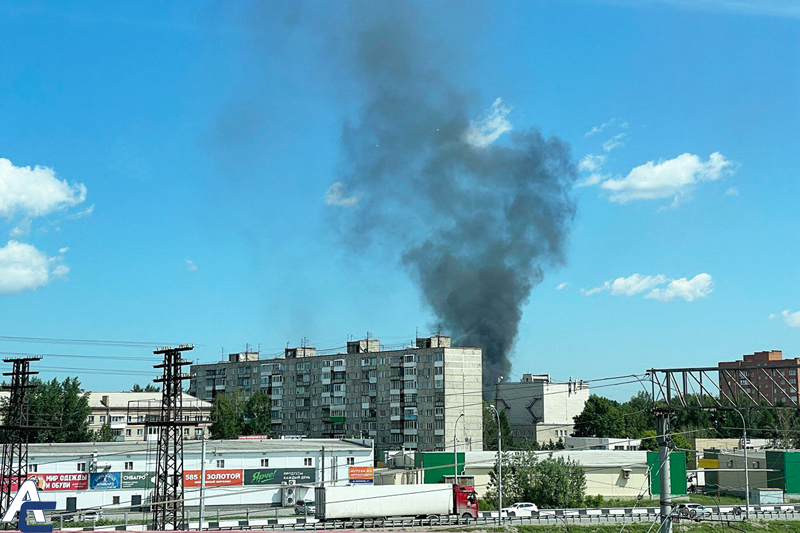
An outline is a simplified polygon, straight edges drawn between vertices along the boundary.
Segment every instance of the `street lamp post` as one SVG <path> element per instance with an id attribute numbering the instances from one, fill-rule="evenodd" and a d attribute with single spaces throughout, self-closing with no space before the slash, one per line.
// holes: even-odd
<path id="1" fill-rule="evenodd" d="M 740 416 L 742 421 L 743 437 L 744 460 L 745 482 L 745 489 L 746 493 L 745 496 L 746 503 L 745 518 L 749 520 L 750 495 L 749 490 L 749 467 L 746 425 L 745 419 L 742 413 L 738 409 L 734 408 L 733 409 Z"/>
<path id="2" fill-rule="evenodd" d="M 496 417 L 498 429 L 498 441 L 497 445 L 498 449 L 497 459 L 498 473 L 498 515 L 499 521 L 502 521 L 502 457 L 501 453 L 502 447 L 502 436 L 501 423 L 499 413 L 495 405 L 489 405 Z"/>
<path id="3" fill-rule="evenodd" d="M 454 475 L 455 473 L 454 480 L 454 484 L 458 485 L 458 471 L 457 448 L 457 428 L 458 422 L 466 415 L 463 413 L 461 413 L 455 422 L 454 427 Z"/>

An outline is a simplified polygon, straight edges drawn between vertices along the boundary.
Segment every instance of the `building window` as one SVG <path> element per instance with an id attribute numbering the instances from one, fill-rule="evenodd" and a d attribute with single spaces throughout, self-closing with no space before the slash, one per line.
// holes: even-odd
<path id="1" fill-rule="evenodd" d="M 132 436 L 132 430 L 130 429 L 126 429 L 125 432 L 125 436 L 128 437 Z"/>
<path id="2" fill-rule="evenodd" d="M 112 501 L 112 505 L 119 505 L 120 503 L 120 496 L 113 496 Z"/>
<path id="3" fill-rule="evenodd" d="M 216 467 L 219 468 L 223 468 L 225 467 L 225 463 L 224 459 L 220 459 L 216 460 Z"/>
<path id="4" fill-rule="evenodd" d="M 124 470 L 129 471 L 133 471 L 134 469 L 134 465 L 133 461 L 126 461 L 124 464 Z"/>
<path id="5" fill-rule="evenodd" d="M 85 472 L 86 470 L 86 463 L 84 462 L 80 462 L 82 463 L 77 463 L 77 471 L 80 472 Z"/>
<path id="6" fill-rule="evenodd" d="M 105 415 L 101 415 L 99 418 L 99 420 L 101 424 L 105 424 L 106 420 L 106 416 Z"/>
<path id="7" fill-rule="evenodd" d="M 313 462 L 312 464 L 313 459 L 311 457 L 308 457 L 304 458 L 304 466 L 313 466 Z"/>
<path id="8" fill-rule="evenodd" d="M 38 469 L 38 465 L 36 464 L 29 464 L 28 467 L 28 471 L 32 473 L 36 473 Z"/>
<path id="9" fill-rule="evenodd" d="M 269 467 L 269 459 L 267 458 L 263 458 L 265 459 L 261 459 L 261 467 Z"/>
<path id="10" fill-rule="evenodd" d="M 346 460 L 346 464 L 349 465 L 354 465 L 355 461 L 353 460 L 356 458 L 352 457 L 347 457 Z"/>
<path id="11" fill-rule="evenodd" d="M 90 425 L 95 423 L 95 418 L 93 415 L 88 417 L 88 424 L 90 424 Z"/>
<path id="12" fill-rule="evenodd" d="M 142 436 L 143 434 L 143 430 L 142 428 L 138 428 L 137 431 L 137 436 Z"/>

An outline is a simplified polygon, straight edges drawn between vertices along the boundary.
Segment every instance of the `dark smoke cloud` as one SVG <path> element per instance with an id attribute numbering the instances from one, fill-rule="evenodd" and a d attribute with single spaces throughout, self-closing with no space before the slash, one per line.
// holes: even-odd
<path id="1" fill-rule="evenodd" d="M 341 171 L 327 201 L 338 208 L 344 233 L 350 243 L 362 247 L 367 238 L 401 251 L 401 260 L 417 284 L 423 298 L 458 345 L 483 347 L 483 387 L 490 389 L 500 375 L 508 375 L 511 365 L 509 356 L 517 336 L 523 308 L 547 265 L 562 263 L 575 205 L 570 193 L 576 174 L 568 145 L 556 137 L 545 138 L 536 128 L 516 129 L 489 143 L 490 135 L 507 129 L 507 107 L 499 100 L 480 118 L 481 109 L 470 92 L 462 90 L 435 45 L 423 37 L 424 20 L 406 3 L 368 3 L 369 19 L 361 18 L 348 33 L 353 40 L 346 45 L 354 81 L 362 93 L 363 102 L 357 116 L 343 127 Z"/>

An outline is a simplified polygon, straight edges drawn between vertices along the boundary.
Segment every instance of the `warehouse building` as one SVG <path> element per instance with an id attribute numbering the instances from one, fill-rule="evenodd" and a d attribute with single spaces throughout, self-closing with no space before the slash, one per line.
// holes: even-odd
<path id="1" fill-rule="evenodd" d="M 576 461 L 583 468 L 586 480 L 585 496 L 601 495 L 607 497 L 634 498 L 641 494 L 652 496 L 659 494 L 659 481 L 657 452 L 642 451 L 568 450 L 537 452 L 539 459 L 550 457 Z M 452 482 L 455 475 L 453 452 L 409 452 L 393 454 L 388 462 L 391 468 L 375 470 L 375 484 L 407 484 Z M 497 453 L 490 451 L 470 452 L 458 452 L 458 482 L 474 487 L 480 496 L 489 489 L 490 475 L 496 464 Z M 686 495 L 686 460 L 684 452 L 672 452 L 670 456 L 670 477 L 671 495 Z M 511 451 L 504 454 L 514 455 L 522 452 Z"/>
<path id="2" fill-rule="evenodd" d="M 378 451 L 403 449 L 436 450 L 452 449 L 454 438 L 469 449 L 482 450 L 482 352 L 480 348 L 453 347 L 449 336 L 439 334 L 431 337 L 417 338 L 413 346 L 382 347 L 378 339 L 371 338 L 347 342 L 345 353 L 319 354 L 314 347 L 306 346 L 285 349 L 283 357 L 262 360 L 257 353 L 231 354 L 226 362 L 192 365 L 189 392 L 202 400 L 211 400 L 217 394 L 240 390 L 246 393 L 261 390 L 270 394 L 272 405 L 272 431 L 274 435 L 326 438 L 356 437 L 374 439 Z"/>
<path id="3" fill-rule="evenodd" d="M 574 417 L 580 415 L 590 394 L 589 385 L 582 381 L 554 382 L 549 375 L 524 374 L 519 382 L 502 382 L 497 385 L 496 395 L 498 408 L 505 412 L 513 435 L 521 440 L 536 441 L 541 444 L 563 440 L 572 433 L 574 426 Z"/>
<path id="4" fill-rule="evenodd" d="M 297 498 L 313 497 L 313 486 L 372 482 L 374 457 L 371 440 L 292 439 L 242 440 L 206 441 L 205 472 L 206 506 L 248 505 L 293 505 Z M 145 512 L 153 491 L 156 460 L 156 446 L 148 441 L 133 442 L 29 444 L 29 478 L 36 479 L 42 501 L 56 501 L 57 509 L 71 511 L 100 507 L 110 512 L 116 509 L 120 511 Z M 202 467 L 202 441 L 189 441 L 184 444 L 184 481 L 186 506 L 199 506 L 200 474 Z"/>

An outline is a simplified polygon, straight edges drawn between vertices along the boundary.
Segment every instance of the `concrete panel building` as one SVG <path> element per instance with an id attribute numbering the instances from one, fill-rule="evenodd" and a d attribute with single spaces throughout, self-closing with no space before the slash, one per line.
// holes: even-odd
<path id="1" fill-rule="evenodd" d="M 384 451 L 401 449 L 440 450 L 451 449 L 457 432 L 458 445 L 477 450 L 482 449 L 482 351 L 478 347 L 452 347 L 449 335 L 417 338 L 413 345 L 388 349 L 381 346 L 379 340 L 373 338 L 349 341 L 343 353 L 318 353 L 314 347 L 304 346 L 286 349 L 282 358 L 262 359 L 256 353 L 232 354 L 226 362 L 192 365 L 189 392 L 203 400 L 211 401 L 215 395 L 239 390 L 246 394 L 260 389 L 270 394 L 272 405 L 272 431 L 275 436 L 300 435 L 315 438 L 361 437 L 374 439 L 380 458 Z"/>
<path id="2" fill-rule="evenodd" d="M 590 393 L 588 384 L 581 381 L 555 382 L 547 375 L 524 374 L 519 382 L 502 382 L 497 385 L 497 407 L 506 413 L 512 431 L 515 437 L 545 444 L 551 441 L 556 442 L 570 435 L 574 427 L 574 417 L 582 412 Z"/>

